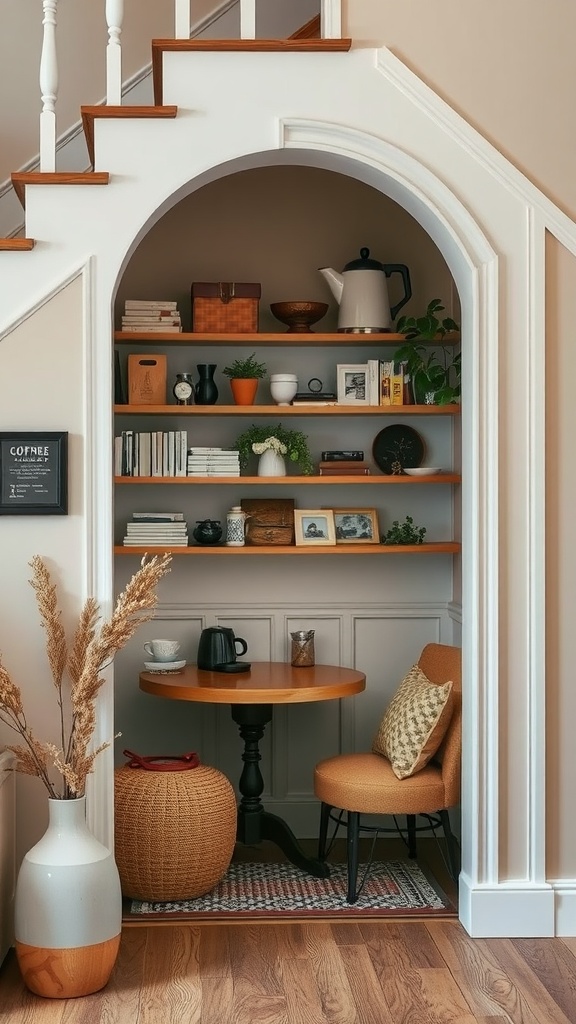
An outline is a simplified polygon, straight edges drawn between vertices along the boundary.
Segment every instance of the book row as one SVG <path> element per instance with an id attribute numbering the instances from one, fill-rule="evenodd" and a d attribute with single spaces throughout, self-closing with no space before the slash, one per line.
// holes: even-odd
<path id="1" fill-rule="evenodd" d="M 133 430 L 123 430 L 121 434 L 115 437 L 114 448 L 114 476 L 143 477 L 175 477 L 187 475 L 187 431 L 181 430 L 141 432 Z"/>

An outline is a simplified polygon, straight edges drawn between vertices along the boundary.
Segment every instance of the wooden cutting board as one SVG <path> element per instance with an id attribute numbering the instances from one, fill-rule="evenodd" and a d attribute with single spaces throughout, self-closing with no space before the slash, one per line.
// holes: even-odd
<path id="1" fill-rule="evenodd" d="M 166 395 L 167 356 L 163 354 L 147 354 L 132 354 L 128 356 L 128 404 L 145 405 L 165 405 L 167 400 Z"/>

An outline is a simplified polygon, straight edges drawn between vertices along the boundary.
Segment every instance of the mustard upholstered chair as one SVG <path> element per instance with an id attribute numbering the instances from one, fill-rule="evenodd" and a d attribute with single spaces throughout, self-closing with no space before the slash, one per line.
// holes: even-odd
<path id="1" fill-rule="evenodd" d="M 388 758 L 376 752 L 337 755 L 317 763 L 314 778 L 314 792 L 321 802 L 321 813 L 318 856 L 322 860 L 326 860 L 328 824 L 331 818 L 345 822 L 347 830 L 347 868 L 348 882 L 347 901 L 352 904 L 357 900 L 358 844 L 360 829 L 375 830 L 361 821 L 361 815 L 379 815 L 406 816 L 406 829 L 409 857 L 416 858 L 416 815 L 424 815 L 430 824 L 419 827 L 427 830 L 441 824 L 444 831 L 451 874 L 456 880 L 458 872 L 458 845 L 450 827 L 448 808 L 458 806 L 460 799 L 461 750 L 461 650 L 455 647 L 432 643 L 424 647 L 417 664 L 429 682 L 439 686 L 452 680 L 450 693 L 451 715 L 439 748 L 427 764 L 407 777 L 398 778 Z"/>

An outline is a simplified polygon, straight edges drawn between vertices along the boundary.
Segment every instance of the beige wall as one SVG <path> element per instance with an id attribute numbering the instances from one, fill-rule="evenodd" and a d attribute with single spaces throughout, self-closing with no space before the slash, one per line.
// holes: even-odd
<path id="1" fill-rule="evenodd" d="M 83 292 L 81 279 L 77 279 L 0 342 L 0 430 L 63 430 L 69 432 L 69 510 L 67 516 L 11 516 L 0 519 L 0 556 L 3 584 L 0 588 L 0 648 L 2 663 L 24 694 L 27 720 L 41 740 L 58 740 L 58 721 L 56 701 L 34 594 L 28 582 L 31 574 L 28 562 L 35 553 L 44 557 L 59 591 L 65 628 L 69 628 L 71 618 L 77 614 L 85 595 L 85 573 L 82 560 L 85 549 L 84 526 L 84 418 L 82 321 L 83 317 Z M 19 842 L 21 854 L 39 838 L 47 810 L 45 790 L 39 780 L 18 776 Z M 0 725 L 0 744 L 18 742 L 16 735 Z"/>
<path id="2" fill-rule="evenodd" d="M 576 136 L 572 102 L 576 89 L 576 65 L 574 61 L 574 39 L 576 35 L 576 5 L 570 0 L 545 3 L 540 0 L 485 0 L 434 0 L 345 0 L 345 31 L 357 45 L 385 45 L 460 113 L 571 217 L 576 216 Z"/>
<path id="3" fill-rule="evenodd" d="M 340 272 L 348 261 L 358 257 L 361 246 L 368 246 L 372 257 L 385 263 L 406 264 L 410 270 L 413 297 L 402 312 L 420 315 L 431 298 L 442 297 L 447 314 L 459 319 L 459 303 L 448 268 L 436 245 L 411 215 L 377 190 L 350 177 L 318 168 L 279 166 L 243 171 L 209 184 L 176 205 L 146 235 L 125 270 L 116 297 L 118 324 L 125 298 L 159 296 L 177 299 L 186 331 L 191 329 L 190 287 L 193 281 L 261 281 L 260 330 L 279 330 L 279 324 L 269 310 L 270 302 L 293 299 L 313 299 L 329 303 L 329 311 L 319 327 L 323 330 L 336 330 L 338 306 L 317 267 L 331 266 Z M 389 279 L 390 304 L 401 301 L 403 290 L 399 273 Z"/>

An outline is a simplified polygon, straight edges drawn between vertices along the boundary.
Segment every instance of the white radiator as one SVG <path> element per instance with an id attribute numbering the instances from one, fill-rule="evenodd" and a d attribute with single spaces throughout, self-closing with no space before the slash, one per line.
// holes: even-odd
<path id="1" fill-rule="evenodd" d="M 0 964 L 13 943 L 13 909 L 16 874 L 16 862 L 15 839 L 16 832 L 15 809 L 15 773 L 12 769 L 14 758 L 11 752 L 6 751 L 0 755 Z"/>

